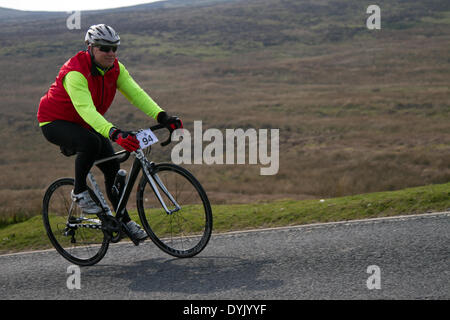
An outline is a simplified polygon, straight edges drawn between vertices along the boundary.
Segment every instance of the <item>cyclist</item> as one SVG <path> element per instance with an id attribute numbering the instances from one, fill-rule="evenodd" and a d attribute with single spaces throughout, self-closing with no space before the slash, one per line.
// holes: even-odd
<path id="1" fill-rule="evenodd" d="M 139 143 L 135 135 L 129 131 L 121 130 L 103 117 L 113 101 L 117 89 L 134 105 L 151 117 L 171 130 L 183 127 L 181 120 L 175 116 L 170 116 L 155 103 L 149 96 L 133 79 L 125 67 L 116 57 L 116 51 L 120 44 L 120 38 L 117 32 L 110 26 L 103 24 L 98 24 L 90 27 L 87 32 L 85 38 L 87 50 L 79 52 L 65 63 L 61 68 L 55 82 L 51 86 L 45 95 L 41 98 L 37 114 L 38 121 L 43 134 L 48 141 L 59 146 L 65 155 L 77 154 L 75 161 L 75 185 L 70 195 L 85 214 L 97 214 L 103 210 L 91 199 L 86 182 L 87 175 L 91 169 L 95 160 L 113 155 L 114 151 L 110 140 L 115 142 L 128 151 L 136 151 L 139 147 Z M 115 177 L 120 168 L 118 161 L 110 161 L 97 165 L 104 175 L 107 195 L 116 210 L 119 200 L 118 196 L 112 192 Z M 125 213 L 124 220 L 134 237 L 141 240 L 145 239 L 147 235 L 145 231 Z"/>

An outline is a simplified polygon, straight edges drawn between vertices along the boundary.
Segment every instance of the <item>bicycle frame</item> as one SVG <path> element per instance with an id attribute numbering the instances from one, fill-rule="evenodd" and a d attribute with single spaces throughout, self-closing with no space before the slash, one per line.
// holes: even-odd
<path id="1" fill-rule="evenodd" d="M 116 212 L 116 219 L 120 220 L 123 215 L 131 193 L 137 178 L 142 167 L 143 173 L 147 178 L 152 189 L 155 195 L 167 214 L 172 214 L 180 210 L 181 208 L 174 198 L 164 185 L 156 173 L 153 172 L 154 163 L 149 161 L 145 156 L 141 148 L 137 150 L 138 151 L 131 153 L 135 155 L 135 159 L 132 165 L 130 172 L 127 177 L 124 188 L 120 197 Z M 92 173 L 88 173 L 88 178 L 93 188 L 94 193 L 100 201 L 103 208 L 108 216 L 113 216 L 112 212 L 105 199 Z M 99 160 L 93 163 L 95 165 L 116 159 L 125 158 L 120 160 L 121 163 L 129 157 L 129 152 L 121 151 L 110 157 Z M 172 203 L 176 207 L 172 211 L 168 208 L 161 195 L 158 189 L 158 186 Z"/>

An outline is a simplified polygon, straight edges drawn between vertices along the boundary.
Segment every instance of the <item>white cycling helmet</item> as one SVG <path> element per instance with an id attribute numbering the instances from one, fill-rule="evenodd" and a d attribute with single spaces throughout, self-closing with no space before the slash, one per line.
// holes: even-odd
<path id="1" fill-rule="evenodd" d="M 120 38 L 117 32 L 111 27 L 107 25 L 103 24 L 98 24 L 96 25 L 92 25 L 88 30 L 85 37 L 85 43 L 88 45 L 116 45 L 116 46 L 120 45 Z"/>

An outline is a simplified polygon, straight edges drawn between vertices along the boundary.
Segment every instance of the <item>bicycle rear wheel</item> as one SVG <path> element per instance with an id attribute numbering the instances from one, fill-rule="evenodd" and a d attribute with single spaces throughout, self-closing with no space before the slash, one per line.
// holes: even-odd
<path id="1" fill-rule="evenodd" d="M 105 256 L 109 245 L 109 237 L 101 230 L 102 220 L 95 215 L 86 216 L 72 200 L 70 194 L 74 184 L 74 179 L 70 178 L 63 178 L 57 180 L 51 184 L 44 195 L 43 204 L 43 221 L 48 236 L 51 242 L 56 249 L 64 258 L 73 263 L 78 265 L 85 266 L 96 264 Z M 95 197 L 92 191 L 90 196 Z"/>
<path id="2" fill-rule="evenodd" d="M 211 236 L 213 222 L 212 213 L 209 201 L 205 192 L 200 184 L 193 175 L 184 168 L 171 164 L 159 164 L 154 167 L 153 175 L 159 178 L 181 208 L 177 212 L 175 206 L 162 190 L 158 188 L 161 195 L 169 210 L 175 210 L 175 212 L 167 214 L 156 197 L 152 188 L 144 174 L 140 182 L 137 195 L 137 206 L 139 215 L 144 228 L 154 243 L 165 252 L 173 256 L 183 258 L 195 256 L 205 248 Z"/>

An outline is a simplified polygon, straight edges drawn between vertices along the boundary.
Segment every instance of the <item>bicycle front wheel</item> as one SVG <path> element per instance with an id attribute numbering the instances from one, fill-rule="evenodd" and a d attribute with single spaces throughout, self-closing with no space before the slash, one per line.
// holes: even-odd
<path id="1" fill-rule="evenodd" d="M 102 222 L 96 215 L 85 216 L 76 204 L 72 200 L 70 195 L 74 185 L 74 179 L 70 178 L 63 178 L 57 180 L 51 184 L 44 195 L 43 206 L 43 222 L 49 238 L 52 244 L 61 255 L 69 261 L 77 265 L 86 266 L 95 264 L 101 260 L 106 254 L 109 244 L 109 237 L 101 230 Z M 91 196 L 95 196 L 91 191 Z"/>
<path id="2" fill-rule="evenodd" d="M 139 215 L 144 228 L 154 243 L 165 252 L 173 256 L 183 258 L 195 256 L 205 248 L 211 236 L 213 222 L 212 213 L 209 201 L 205 192 L 200 184 L 190 172 L 183 168 L 173 164 L 157 164 L 153 170 L 152 177 L 163 185 L 158 185 L 158 190 L 171 213 L 166 212 L 157 198 L 145 174 L 142 178 L 137 192 L 137 206 Z M 175 201 L 179 208 L 171 200 L 162 188 L 166 189 Z"/>

